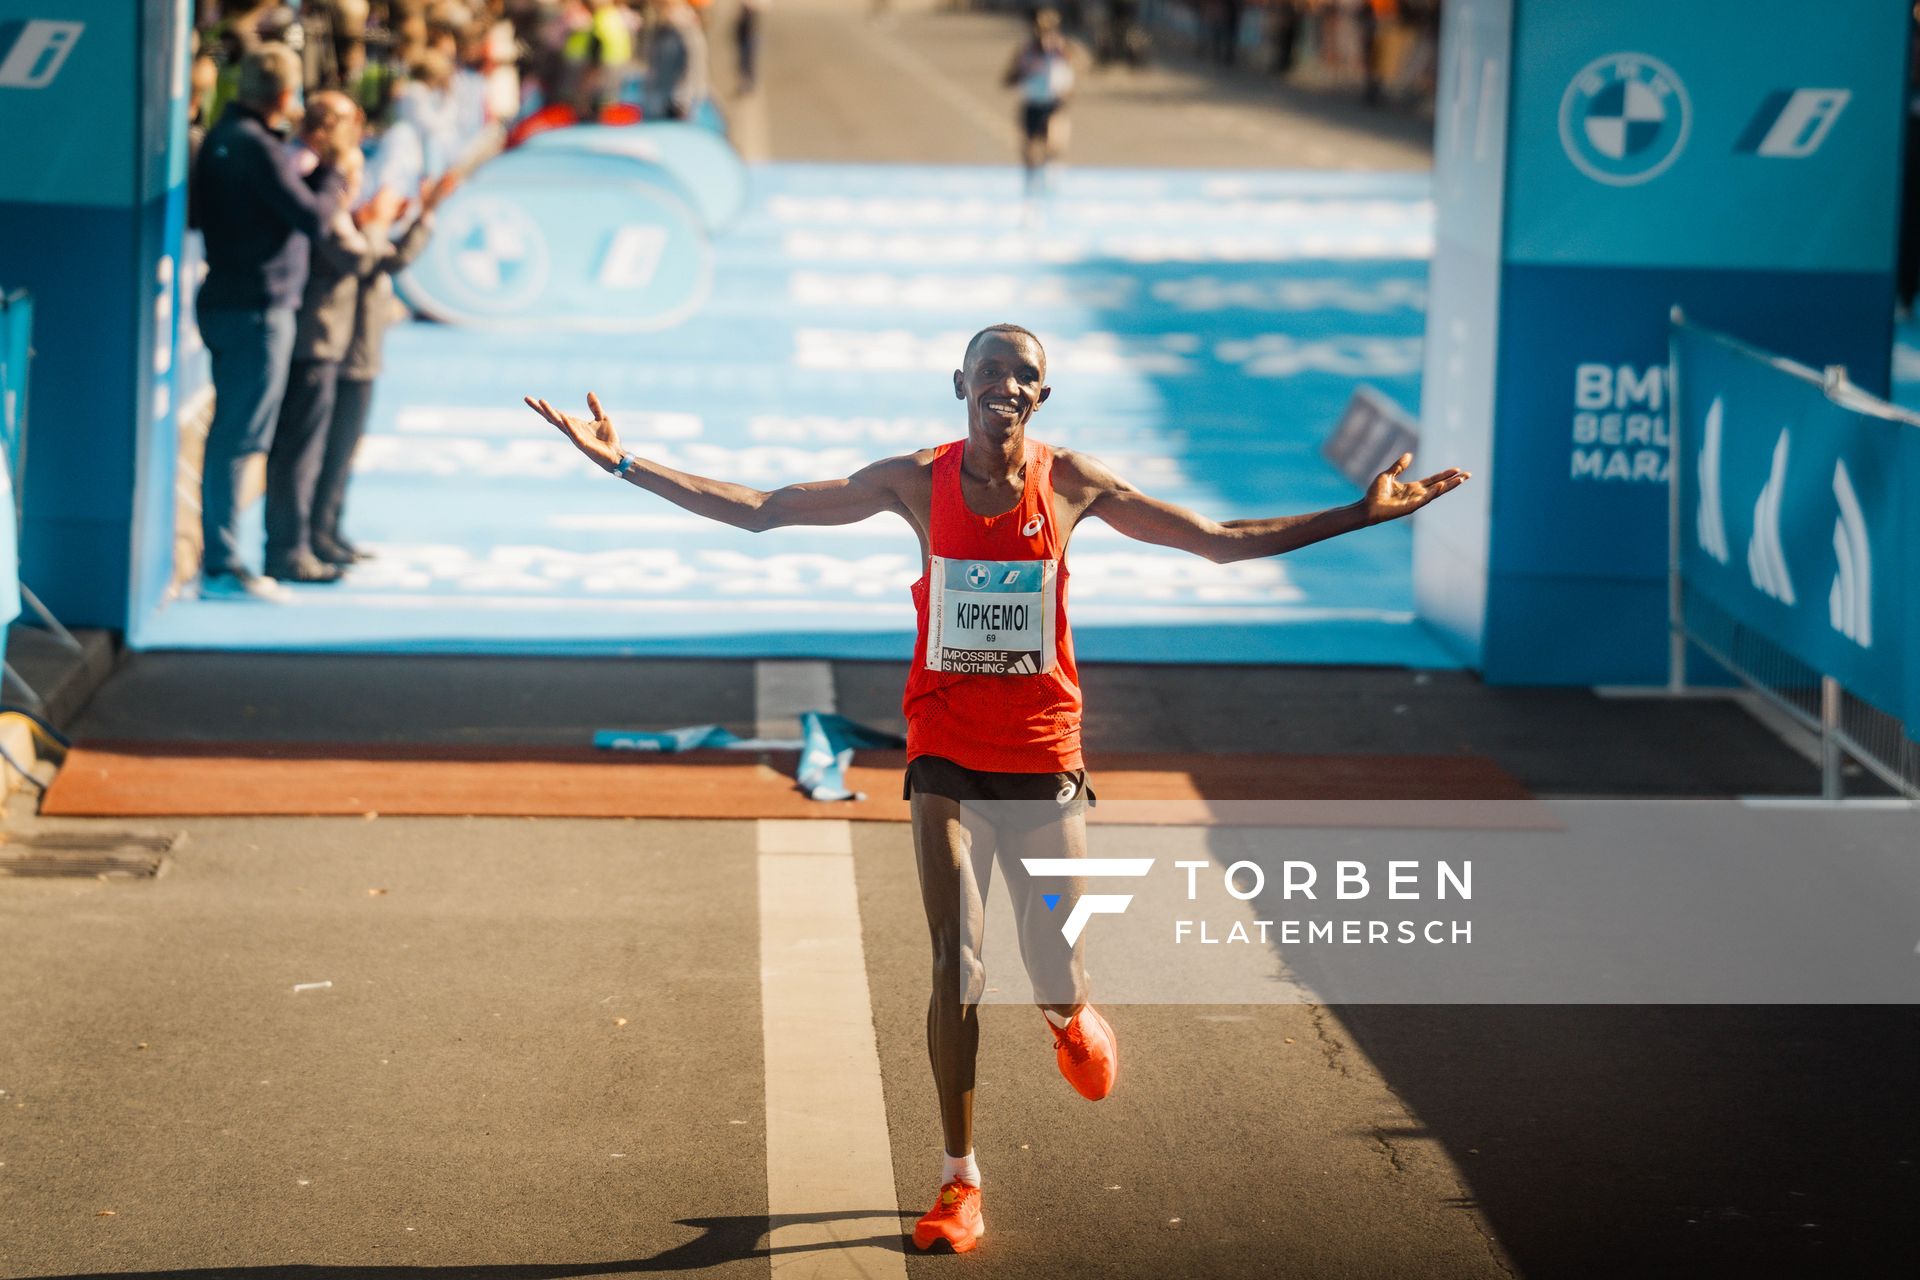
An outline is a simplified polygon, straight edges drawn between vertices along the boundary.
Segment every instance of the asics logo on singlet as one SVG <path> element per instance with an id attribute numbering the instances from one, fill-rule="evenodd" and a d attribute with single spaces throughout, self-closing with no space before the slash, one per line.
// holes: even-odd
<path id="1" fill-rule="evenodd" d="M 1021 862 L 1028 874 L 1036 878 L 1061 878 L 1145 877 L 1155 863 L 1153 858 L 1087 858 L 1022 858 Z M 1132 900 L 1132 894 L 1083 894 L 1074 904 L 1062 926 L 1062 934 L 1070 945 L 1076 944 L 1091 918 L 1097 914 L 1119 914 L 1124 912 Z"/>
<path id="2" fill-rule="evenodd" d="M 1030 537 L 1037 535 L 1043 527 L 1043 518 L 1036 514 L 1021 528 L 1021 536 Z"/>

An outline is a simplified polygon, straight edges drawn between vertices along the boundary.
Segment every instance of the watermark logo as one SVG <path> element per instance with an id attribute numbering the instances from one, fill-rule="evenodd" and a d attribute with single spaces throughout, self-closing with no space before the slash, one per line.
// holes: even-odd
<path id="1" fill-rule="evenodd" d="M 1807 158 L 1820 149 L 1851 99 L 1850 89 L 1775 89 L 1765 99 L 1734 147 L 1737 152 L 1768 158 Z"/>
<path id="2" fill-rule="evenodd" d="M 84 32 L 85 24 L 80 22 L 41 20 L 0 22 L 0 88 L 42 89 L 52 82 Z"/>
<path id="3" fill-rule="evenodd" d="M 1683 152 L 1691 126 L 1691 104 L 1681 79 L 1665 63 L 1641 53 L 1619 52 L 1592 61 L 1576 75 L 1563 95 L 1558 128 L 1564 148 L 1573 165 L 1589 177 L 1610 186 L 1631 186 L 1647 182 L 1666 170 Z"/>
<path id="4" fill-rule="evenodd" d="M 1113 877 L 1139 878 L 1148 875 L 1154 863 L 1152 858 L 1086 858 L 1021 858 L 1024 868 L 1033 878 L 1090 879 Z M 1062 925 L 1061 931 L 1069 945 L 1076 944 L 1094 914 L 1122 914 L 1132 902 L 1132 894 L 1082 894 L 1074 903 Z M 1055 910 L 1062 899 L 1061 893 L 1047 893 L 1042 896 L 1050 911 Z"/>

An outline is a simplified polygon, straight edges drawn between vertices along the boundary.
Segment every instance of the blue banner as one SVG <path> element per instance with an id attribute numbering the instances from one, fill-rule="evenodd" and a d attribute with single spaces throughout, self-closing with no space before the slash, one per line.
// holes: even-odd
<path id="1" fill-rule="evenodd" d="M 1689 588 L 1798 659 L 1909 726 L 1920 725 L 1920 632 L 1914 629 L 1920 592 L 1920 418 L 1843 385 L 1831 396 L 1820 373 L 1696 326 L 1681 324 L 1673 328 L 1679 563 Z"/>

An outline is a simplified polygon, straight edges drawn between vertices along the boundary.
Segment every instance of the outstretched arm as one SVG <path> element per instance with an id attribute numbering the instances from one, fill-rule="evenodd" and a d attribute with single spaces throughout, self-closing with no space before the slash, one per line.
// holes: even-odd
<path id="1" fill-rule="evenodd" d="M 681 472 L 636 456 L 623 475 L 628 482 L 657 495 L 695 514 L 753 532 L 794 525 L 835 525 L 853 523 L 888 510 L 906 514 L 898 495 L 897 482 L 908 459 L 890 459 L 871 464 L 847 478 L 797 484 L 769 491 Z M 527 397 L 524 401 L 604 470 L 613 471 L 626 455 L 596 395 L 588 394 L 589 421 L 564 414 L 545 401 Z"/>
<path id="2" fill-rule="evenodd" d="M 1328 538 L 1409 514 L 1470 478 L 1456 467 L 1415 482 L 1399 480 L 1413 458 L 1407 453 L 1374 479 L 1361 499 L 1353 504 L 1308 514 L 1264 519 L 1217 522 L 1182 507 L 1143 494 L 1096 460 L 1076 453 L 1071 460 L 1083 513 L 1101 518 L 1129 538 L 1186 551 L 1220 563 L 1279 555 Z"/>

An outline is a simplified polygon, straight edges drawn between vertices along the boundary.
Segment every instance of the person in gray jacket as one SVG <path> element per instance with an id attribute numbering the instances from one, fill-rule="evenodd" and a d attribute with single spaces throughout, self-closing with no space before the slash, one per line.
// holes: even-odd
<path id="1" fill-rule="evenodd" d="M 361 125 L 358 107 L 341 93 L 322 91 L 308 100 L 294 165 L 311 168 L 311 158 L 329 149 L 341 158 L 331 182 L 335 209 L 312 239 L 307 275 L 295 316 L 291 357 L 267 459 L 265 504 L 266 574 L 279 582 L 324 583 L 338 579 L 340 572 L 315 560 L 307 541 L 307 521 L 339 362 L 350 334 L 351 295 L 360 272 L 372 269 L 378 258 L 347 212 L 357 196 L 364 158 L 359 148 Z M 307 181 L 319 182 L 327 171 L 314 170 Z"/>
<path id="2" fill-rule="evenodd" d="M 431 207 L 439 201 L 435 192 L 423 193 L 423 212 L 397 246 L 386 233 L 403 208 L 399 193 L 383 190 L 360 211 L 359 220 L 338 213 L 315 242 L 310 271 L 298 315 L 287 391 L 268 458 L 265 519 L 269 573 L 280 582 L 328 583 L 341 577 L 340 558 L 325 538 L 319 546 L 313 540 L 313 512 L 325 461 L 339 373 L 354 334 L 359 297 L 372 280 L 380 280 L 416 256 L 430 232 Z M 315 95 L 309 106 L 307 132 L 351 131 L 350 151 L 358 159 L 359 108 L 343 95 L 330 92 Z"/>
<path id="3" fill-rule="evenodd" d="M 458 184 L 451 174 L 421 188 L 420 215 L 391 245 L 391 251 L 372 272 L 361 274 L 355 291 L 351 333 L 339 370 L 320 469 L 312 501 L 309 541 L 315 556 L 325 564 L 343 567 L 372 557 L 342 534 L 341 523 L 354 456 L 365 429 L 372 400 L 374 382 L 382 368 L 382 348 L 387 328 L 403 309 L 394 294 L 391 277 L 413 262 L 426 248 L 432 234 L 433 212 Z"/>

